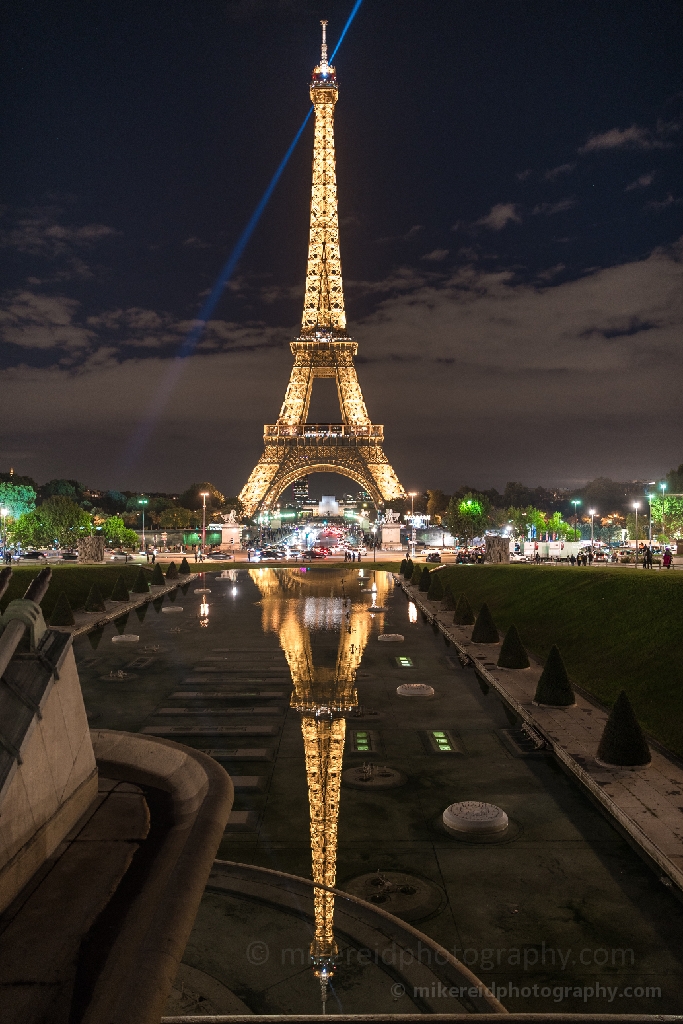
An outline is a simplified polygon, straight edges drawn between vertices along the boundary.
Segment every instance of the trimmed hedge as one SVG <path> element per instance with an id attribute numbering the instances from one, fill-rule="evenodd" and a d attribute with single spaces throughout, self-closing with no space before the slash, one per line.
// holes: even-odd
<path id="1" fill-rule="evenodd" d="M 106 611 L 105 603 L 101 595 L 100 590 L 97 584 L 93 583 L 88 594 L 84 607 L 85 612 L 102 612 Z"/>
<path id="2" fill-rule="evenodd" d="M 497 664 L 500 668 L 515 669 L 524 669 L 529 667 L 530 665 L 526 649 L 523 645 L 516 627 L 513 623 L 509 628 L 506 634 L 501 647 Z"/>
<path id="3" fill-rule="evenodd" d="M 471 639 L 473 643 L 484 644 L 497 644 L 499 641 L 499 633 L 487 604 L 483 603 L 473 628 Z"/>
<path id="4" fill-rule="evenodd" d="M 133 594 L 149 594 L 149 577 L 147 572 L 140 566 L 132 591 Z"/>
<path id="5" fill-rule="evenodd" d="M 419 592 L 427 593 L 429 589 L 431 581 L 430 576 L 430 571 L 426 566 L 421 572 L 419 582 Z"/>
<path id="6" fill-rule="evenodd" d="M 464 626 L 469 625 L 473 625 L 475 621 L 473 610 L 465 594 L 460 594 L 457 600 L 453 620 L 453 624 Z"/>
<path id="7" fill-rule="evenodd" d="M 182 575 L 188 575 L 192 573 L 190 566 L 187 561 L 186 557 L 184 556 L 181 562 L 178 572 Z"/>
<path id="8" fill-rule="evenodd" d="M 411 585 L 419 585 L 421 579 L 422 571 L 421 567 L 418 565 L 414 565 L 413 572 L 411 578 Z"/>
<path id="9" fill-rule="evenodd" d="M 442 601 L 444 594 L 444 589 L 441 577 L 441 573 L 433 571 L 430 574 L 430 584 L 427 593 L 428 599 L 432 601 Z"/>
<path id="10" fill-rule="evenodd" d="M 66 594 L 62 591 L 58 596 L 56 603 L 49 621 L 49 626 L 70 626 L 75 625 L 75 621 L 70 603 Z"/>
<path id="11" fill-rule="evenodd" d="M 630 767 L 645 766 L 651 762 L 651 754 L 645 737 L 636 717 L 626 692 L 622 690 L 613 707 L 607 721 L 598 747 L 597 756 L 600 761 L 610 765 Z"/>
<path id="12" fill-rule="evenodd" d="M 150 583 L 151 583 L 151 586 L 164 586 L 166 582 L 163 573 L 160 563 L 157 562 L 154 567 Z"/>
<path id="13" fill-rule="evenodd" d="M 128 590 L 122 576 L 118 576 L 111 595 L 110 600 L 116 602 L 128 602 L 130 598 Z"/>
<path id="14" fill-rule="evenodd" d="M 177 579 L 179 575 L 178 569 L 174 561 L 171 561 L 167 567 L 166 576 L 166 581 Z"/>
<path id="15" fill-rule="evenodd" d="M 557 646 L 553 645 L 550 651 L 541 676 L 538 683 L 534 699 L 537 704 L 560 707 L 572 706 L 575 702 L 575 697 L 564 663 Z"/>

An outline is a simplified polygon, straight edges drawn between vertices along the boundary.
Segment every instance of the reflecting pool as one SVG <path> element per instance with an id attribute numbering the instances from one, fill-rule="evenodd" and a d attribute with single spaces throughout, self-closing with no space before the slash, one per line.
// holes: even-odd
<path id="1" fill-rule="evenodd" d="M 650 870 L 549 754 L 528 749 L 514 714 L 456 656 L 385 573 L 341 564 L 337 567 L 226 570 L 206 577 L 124 627 L 139 640 L 113 643 L 115 627 L 75 643 L 86 704 L 92 725 L 160 735 L 210 752 L 234 778 L 235 807 L 219 851 L 221 861 L 268 868 L 259 882 L 226 865 L 213 874 L 199 910 L 170 1013 L 317 1013 L 326 998 L 327 1012 L 394 1013 L 460 1012 L 459 1001 L 417 994 L 397 980 L 396 952 L 380 931 L 358 921 L 344 901 L 321 889 L 310 900 L 286 875 L 342 889 L 408 922 L 462 960 L 514 1011 L 582 1011 L 670 1013 L 680 1010 L 683 981 L 683 909 L 655 872 Z M 463 841 L 445 833 L 440 816 L 449 803 L 470 800 L 492 802 L 507 813 L 511 826 L 501 840 Z"/>

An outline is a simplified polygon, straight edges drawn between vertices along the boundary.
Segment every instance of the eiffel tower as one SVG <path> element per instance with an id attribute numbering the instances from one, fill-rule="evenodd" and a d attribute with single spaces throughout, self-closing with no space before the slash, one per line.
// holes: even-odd
<path id="1" fill-rule="evenodd" d="M 264 452 L 239 495 L 246 516 L 272 508 L 283 490 L 308 473 L 335 472 L 353 479 L 368 492 L 377 507 L 406 495 L 383 450 L 383 426 L 372 423 L 366 409 L 354 363 L 358 345 L 347 335 L 339 244 L 334 137 L 334 110 L 338 95 L 336 72 L 327 59 L 326 24 L 324 20 L 321 62 L 313 71 L 310 92 L 315 118 L 310 234 L 304 307 L 300 336 L 289 344 L 295 360 L 277 423 L 264 426 Z M 340 424 L 307 423 L 313 380 L 324 377 L 336 379 L 341 415 Z"/>

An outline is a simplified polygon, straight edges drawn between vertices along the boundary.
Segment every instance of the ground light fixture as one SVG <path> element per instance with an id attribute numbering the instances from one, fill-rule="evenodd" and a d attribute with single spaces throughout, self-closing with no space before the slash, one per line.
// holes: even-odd
<path id="1" fill-rule="evenodd" d="M 575 531 L 575 539 L 578 540 L 578 510 L 577 506 L 582 503 L 580 499 L 572 499 L 570 503 L 574 505 Z"/>

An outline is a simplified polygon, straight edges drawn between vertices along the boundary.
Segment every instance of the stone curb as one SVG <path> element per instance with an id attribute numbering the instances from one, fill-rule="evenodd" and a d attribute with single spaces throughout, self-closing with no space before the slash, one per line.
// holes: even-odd
<path id="1" fill-rule="evenodd" d="M 637 823 L 603 789 L 558 740 L 549 735 L 546 727 L 505 688 L 500 679 L 480 663 L 474 662 L 469 651 L 447 626 L 439 618 L 438 613 L 428 607 L 422 599 L 424 595 L 398 575 L 394 574 L 394 581 L 451 643 L 461 655 L 474 665 L 476 673 L 489 684 L 532 731 L 542 738 L 544 744 L 588 792 L 590 796 L 625 833 L 649 862 L 654 863 L 677 888 L 679 896 L 683 894 L 683 872 L 657 845 Z"/>

